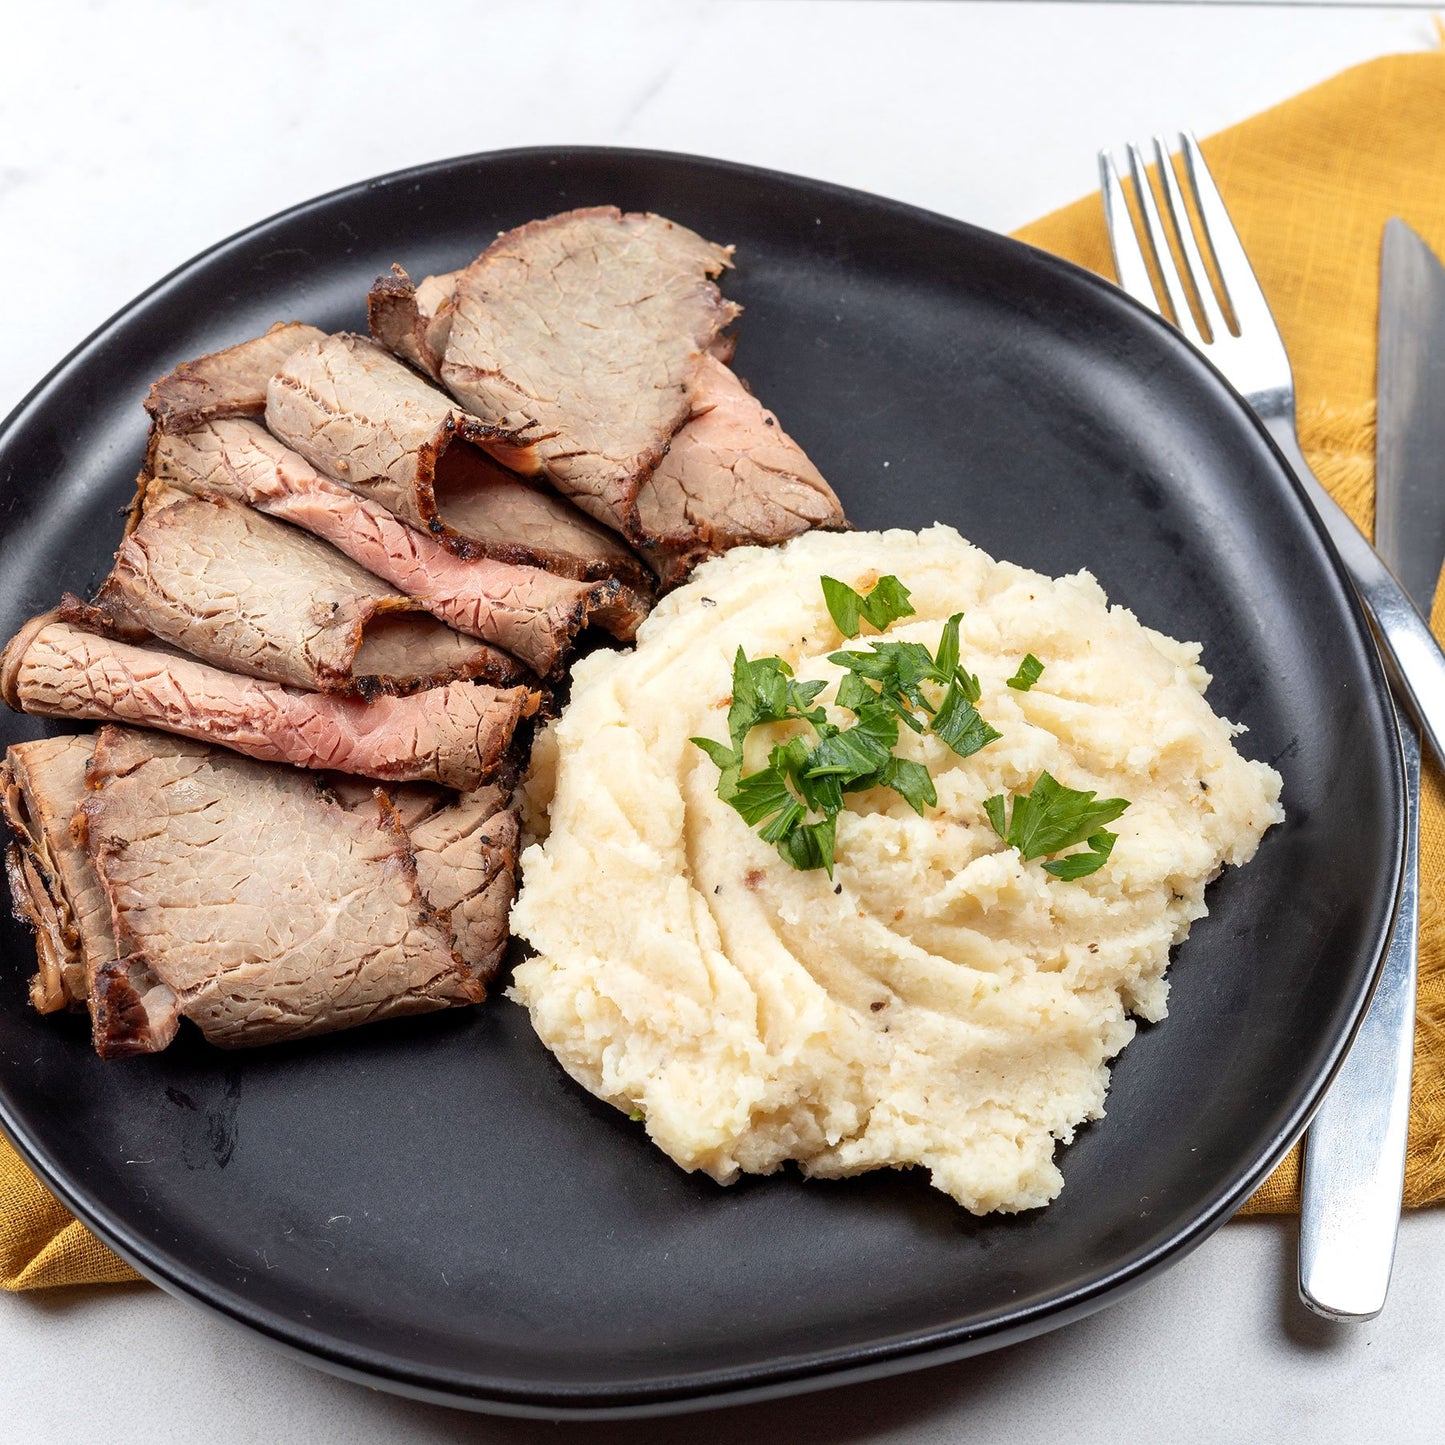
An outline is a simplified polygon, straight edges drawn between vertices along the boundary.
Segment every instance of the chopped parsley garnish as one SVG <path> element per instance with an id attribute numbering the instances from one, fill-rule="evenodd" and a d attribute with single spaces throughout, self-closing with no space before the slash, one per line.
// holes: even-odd
<path id="1" fill-rule="evenodd" d="M 1013 795 L 1011 816 L 1002 793 L 985 800 L 985 811 L 996 833 L 1027 860 L 1050 855 L 1084 843 L 1089 851 L 1044 863 L 1044 869 L 1060 879 L 1071 880 L 1096 872 L 1108 859 L 1117 836 L 1105 830 L 1104 825 L 1117 819 L 1130 805 L 1127 800 L 1116 798 L 1097 801 L 1095 792 L 1067 789 L 1046 772 L 1041 773 L 1030 793 Z"/>
<path id="2" fill-rule="evenodd" d="M 727 723 L 730 746 L 704 737 L 691 739 L 719 768 L 718 794 L 796 869 L 833 871 L 837 821 L 847 795 L 879 787 L 891 789 L 921 816 L 938 802 L 935 784 L 924 764 L 895 755 L 901 725 L 937 736 L 960 758 L 970 757 L 1002 735 L 980 715 L 981 682 L 960 663 L 960 613 L 948 618 L 934 651 L 918 641 L 870 638 L 866 650 L 835 651 L 828 659 L 845 671 L 836 691 L 836 707 L 855 715 L 850 727 L 835 726 L 817 700 L 825 681 L 797 682 L 789 665 L 778 656 L 749 659 L 740 647 L 735 657 Z M 1086 843 L 1087 850 L 1043 864 L 1052 875 L 1068 881 L 1096 871 L 1107 859 L 1117 836 L 1103 829 L 1130 805 L 1122 798 L 1095 802 L 1095 795 L 1063 788 L 1045 771 L 1028 794 L 1014 795 L 1011 818 L 1002 793 L 984 804 L 995 831 L 1028 860 Z M 841 633 L 854 639 L 865 621 L 880 633 L 901 618 L 915 615 L 908 590 L 896 576 L 882 576 L 866 595 L 831 577 L 820 578 L 826 606 Z M 743 776 L 745 742 L 754 727 L 790 723 L 806 728 L 772 747 L 765 766 Z M 1029 653 L 1008 685 L 1025 692 L 1039 679 L 1044 665 Z"/>
<path id="3" fill-rule="evenodd" d="M 852 587 L 826 575 L 820 579 L 826 606 L 840 632 L 849 639 L 857 637 L 861 629 L 860 619 L 865 619 L 879 632 L 885 631 L 892 622 L 916 613 L 909 601 L 910 593 L 895 575 L 880 577 L 867 595 L 860 594 Z"/>
<path id="4" fill-rule="evenodd" d="M 1007 687 L 1020 691 L 1029 691 L 1040 678 L 1044 670 L 1044 664 L 1031 653 L 1027 653 L 1021 663 L 1015 675 L 1007 681 Z"/>
<path id="5" fill-rule="evenodd" d="M 832 723 L 816 700 L 825 682 L 798 683 L 786 662 L 776 657 L 749 659 L 740 647 L 733 664 L 733 691 L 728 713 L 729 746 L 707 738 L 691 739 L 719 768 L 718 794 L 795 868 L 833 870 L 837 815 L 843 810 L 845 795 L 881 786 L 892 790 L 920 815 L 938 802 L 934 782 L 923 764 L 894 755 L 901 723 L 916 732 L 932 731 L 960 756 L 969 756 L 1000 736 L 978 713 L 979 682 L 959 665 L 959 614 L 948 620 L 935 653 L 919 642 L 872 640 L 867 651 L 836 652 L 830 659 L 846 670 L 837 690 L 837 706 L 854 714 L 854 724 L 843 729 Z M 826 605 L 840 630 L 851 638 L 865 620 L 881 632 L 899 618 L 914 615 L 907 588 L 892 575 L 881 578 L 866 596 L 833 578 L 821 578 Z M 772 748 L 766 766 L 743 777 L 744 744 L 753 727 L 776 723 L 806 723 L 813 737 L 799 733 Z M 943 692 L 937 700 L 924 691 L 925 684 Z"/>

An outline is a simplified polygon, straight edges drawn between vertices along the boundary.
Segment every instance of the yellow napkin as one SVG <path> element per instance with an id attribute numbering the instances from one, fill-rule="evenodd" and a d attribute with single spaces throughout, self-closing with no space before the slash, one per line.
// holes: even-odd
<path id="1" fill-rule="evenodd" d="M 1283 332 L 1295 368 L 1303 444 L 1317 473 L 1362 526 L 1373 518 L 1374 375 L 1379 243 L 1385 220 L 1399 214 L 1445 257 L 1445 56 L 1442 52 L 1391 57 L 1357 67 L 1204 143 L 1205 151 Z M 1413 1207 L 1445 1199 L 1445 787 L 1433 763 L 1427 777 L 1422 844 L 1423 911 L 1417 1047 L 1405 1202 Z M 136 1280 L 136 1273 L 80 1226 L 36 1180 L 5 1141 L 0 1138 L 0 1289 Z M 1113 277 L 1098 197 L 1091 196 L 1021 230 L 1018 237 Z M 1246 1206 L 1246 1212 L 1282 1212 L 1298 1209 L 1297 1149 Z M 1445 637 L 1445 597 L 1437 597 L 1434 626 Z"/>

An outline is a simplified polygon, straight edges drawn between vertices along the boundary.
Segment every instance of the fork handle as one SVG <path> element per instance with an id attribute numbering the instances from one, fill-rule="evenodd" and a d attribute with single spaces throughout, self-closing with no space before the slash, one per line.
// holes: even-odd
<path id="1" fill-rule="evenodd" d="M 1383 1308 L 1392 1269 L 1404 1178 L 1412 1067 L 1418 953 L 1420 737 L 1403 713 L 1398 718 L 1407 785 L 1406 857 L 1393 933 L 1371 1003 L 1347 1055 L 1309 1127 L 1304 1151 L 1298 1281 L 1301 1300 L 1317 1313 L 1342 1322 L 1373 1319 Z"/>
<path id="2" fill-rule="evenodd" d="M 1325 527 L 1372 622 L 1391 681 L 1405 695 L 1437 759 L 1445 763 L 1445 654 L 1412 600 L 1367 539 L 1316 478 L 1298 444 L 1292 416 L 1264 418 L 1266 428 L 1289 461 Z"/>

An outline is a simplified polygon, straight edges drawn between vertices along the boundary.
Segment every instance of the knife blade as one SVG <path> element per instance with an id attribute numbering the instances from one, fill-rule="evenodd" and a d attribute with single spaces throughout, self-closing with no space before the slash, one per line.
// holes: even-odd
<path id="1" fill-rule="evenodd" d="M 1424 616 L 1429 618 L 1445 546 L 1445 361 L 1445 269 L 1428 246 L 1405 222 L 1395 217 L 1386 224 L 1382 248 L 1377 405 L 1375 545 Z"/>
<path id="2" fill-rule="evenodd" d="M 1384 1306 L 1393 1264 L 1405 1170 L 1418 965 L 1420 741 L 1414 721 L 1397 707 L 1407 795 L 1405 864 L 1393 931 L 1370 1006 L 1340 1071 L 1311 1123 L 1305 1147 L 1298 1285 L 1302 1300 L 1316 1312 L 1339 1321 L 1372 1319 Z M 1445 550 L 1445 271 L 1424 242 L 1402 220 L 1388 222 L 1382 246 L 1377 401 L 1376 488 L 1376 547 L 1425 617 L 1429 615 Z"/>

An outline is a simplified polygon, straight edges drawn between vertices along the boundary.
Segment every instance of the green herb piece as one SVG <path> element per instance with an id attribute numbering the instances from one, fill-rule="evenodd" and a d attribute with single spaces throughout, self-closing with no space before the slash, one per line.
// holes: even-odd
<path id="1" fill-rule="evenodd" d="M 818 822 L 798 825 L 779 846 L 782 856 L 795 868 L 801 871 L 824 868 L 831 879 L 833 873 L 836 823 L 836 814 L 831 814 Z"/>
<path id="2" fill-rule="evenodd" d="M 826 719 L 825 709 L 810 706 L 827 684 L 821 680 L 801 684 L 794 681 L 791 668 L 779 657 L 765 657 L 750 661 L 740 646 L 733 667 L 733 693 L 728 715 L 728 729 L 735 748 L 740 754 L 743 741 L 752 727 L 769 722 L 800 720 L 816 723 Z"/>
<path id="3" fill-rule="evenodd" d="M 1074 790 L 1061 785 L 1046 771 L 1041 773 L 1029 794 L 1014 794 L 1012 812 L 1005 827 L 1005 802 L 1002 794 L 986 799 L 984 807 L 993 829 L 1027 860 L 1063 851 L 1086 841 L 1092 854 L 1076 855 L 1045 865 L 1046 869 L 1060 878 L 1079 878 L 1095 871 L 1107 860 L 1116 836 L 1105 831 L 1102 826 L 1118 818 L 1131 804 L 1126 800 L 1117 798 L 1097 801 L 1095 792 Z"/>
<path id="4" fill-rule="evenodd" d="M 719 769 L 720 775 L 717 791 L 722 801 L 730 803 L 735 795 L 741 775 L 742 758 L 740 750 L 735 751 L 714 740 L 702 737 L 692 737 L 689 741 L 706 753 Z"/>
<path id="5" fill-rule="evenodd" d="M 969 690 L 956 677 L 948 688 L 931 722 L 931 730 L 938 736 L 960 757 L 971 756 L 989 743 L 1000 738 L 1001 734 L 983 719 L 969 699 Z"/>
<path id="6" fill-rule="evenodd" d="M 868 622 L 880 633 L 898 619 L 916 614 L 909 600 L 910 592 L 895 575 L 880 577 L 868 594 L 861 594 L 849 585 L 828 576 L 820 578 L 824 598 L 830 615 L 843 636 L 850 638 L 860 635 L 862 619 Z"/>
<path id="7" fill-rule="evenodd" d="M 759 826 L 797 804 L 783 773 L 775 766 L 768 766 L 740 780 L 729 802 L 749 826 Z"/>
<path id="8" fill-rule="evenodd" d="M 1087 839 L 1088 851 L 1070 854 L 1062 858 L 1045 862 L 1042 866 L 1044 870 L 1064 881 L 1071 881 L 1096 872 L 1108 860 L 1118 835 L 1102 829 Z"/>
<path id="9" fill-rule="evenodd" d="M 937 802 L 936 788 L 925 766 L 913 760 L 894 757 L 882 768 L 877 784 L 890 788 L 906 801 L 919 816 L 923 816 L 925 807 L 935 806 Z"/>
<path id="10" fill-rule="evenodd" d="M 938 646 L 933 655 L 935 680 L 945 685 L 951 682 L 958 667 L 960 658 L 959 635 L 962 613 L 951 615 L 946 623 Z"/>
<path id="11" fill-rule="evenodd" d="M 635 1107 L 630 1113 L 628 1117 L 631 1122 L 645 1122 L 646 1116 L 641 1107 Z"/>
<path id="12" fill-rule="evenodd" d="M 1005 683 L 1009 688 L 1025 692 L 1029 691 L 1041 676 L 1044 670 L 1044 664 L 1033 653 L 1028 653 L 1021 662 L 1016 674 Z"/>
<path id="13" fill-rule="evenodd" d="M 995 794 L 984 801 L 984 808 L 987 816 L 995 832 L 1007 842 L 1006 800 L 1003 794 Z"/>

